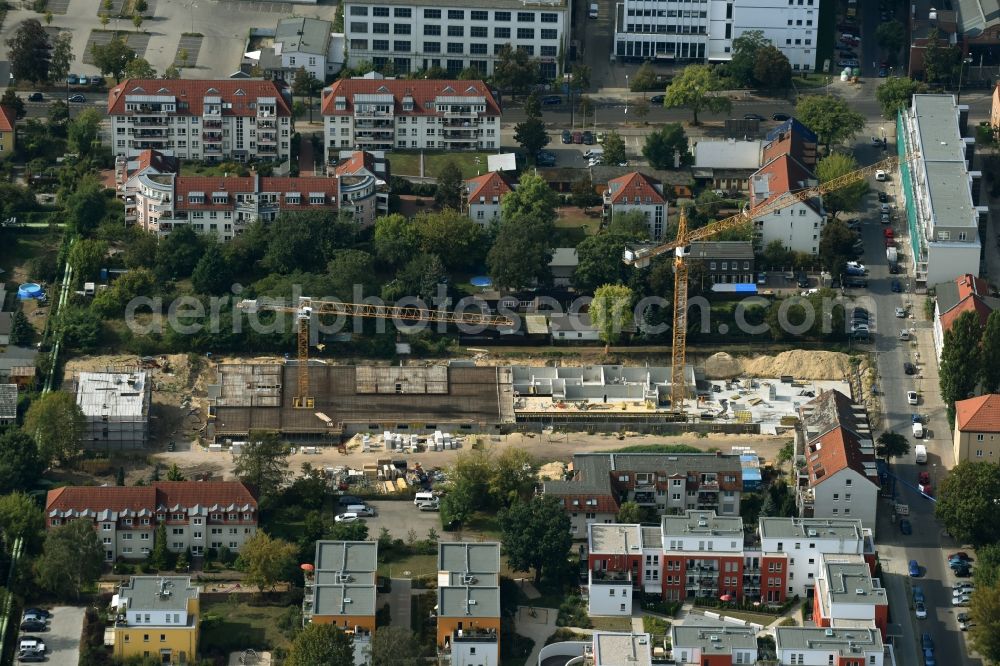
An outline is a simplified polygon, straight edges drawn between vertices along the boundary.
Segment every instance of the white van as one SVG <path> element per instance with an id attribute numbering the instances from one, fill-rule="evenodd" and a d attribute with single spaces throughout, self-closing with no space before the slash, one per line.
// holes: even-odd
<path id="1" fill-rule="evenodd" d="M 924 435 L 924 428 L 923 424 L 919 422 L 912 423 L 912 431 L 914 438 L 922 439 Z M 926 458 L 926 450 L 925 452 L 925 460 Z"/>
<path id="2" fill-rule="evenodd" d="M 433 502 L 437 501 L 436 496 L 431 492 L 416 492 L 413 502 L 415 506 L 425 502 Z"/>
<path id="3" fill-rule="evenodd" d="M 589 18 L 594 19 L 598 18 L 599 12 L 599 7 L 598 3 L 590 3 L 589 8 Z"/>
<path id="4" fill-rule="evenodd" d="M 914 447 L 915 455 L 915 462 L 918 464 L 927 464 L 927 450 L 925 445 L 919 444 Z M 914 424 L 914 426 L 919 425 L 922 427 L 922 424 Z"/>

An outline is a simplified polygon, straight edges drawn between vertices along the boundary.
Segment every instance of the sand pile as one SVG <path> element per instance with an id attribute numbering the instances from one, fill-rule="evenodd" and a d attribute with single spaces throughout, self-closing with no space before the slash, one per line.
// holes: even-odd
<path id="1" fill-rule="evenodd" d="M 539 470 L 539 478 L 543 480 L 563 480 L 565 473 L 565 464 L 561 462 L 554 462 L 543 465 Z"/>
<path id="2" fill-rule="evenodd" d="M 740 376 L 773 378 L 788 375 L 798 379 L 827 380 L 843 380 L 851 368 L 848 355 L 837 352 L 795 350 L 780 353 L 776 356 L 734 357 L 724 352 L 715 354 L 708 359 L 704 365 L 707 379 L 722 379 Z"/>

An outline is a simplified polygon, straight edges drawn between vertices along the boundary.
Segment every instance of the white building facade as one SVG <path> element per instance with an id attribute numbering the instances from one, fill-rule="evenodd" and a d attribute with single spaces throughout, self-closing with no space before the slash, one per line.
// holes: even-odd
<path id="1" fill-rule="evenodd" d="M 771 242 L 778 241 L 788 250 L 810 254 L 818 254 L 821 233 L 826 221 L 826 215 L 820 198 L 814 197 L 754 218 L 754 231 L 758 246 L 765 249 Z M 755 207 L 772 202 L 787 192 L 814 186 L 819 183 L 808 169 L 789 154 L 784 154 L 767 163 L 750 177 L 751 206 Z"/>
<path id="2" fill-rule="evenodd" d="M 655 2 L 644 0 L 625 0 L 616 4 L 616 32 L 613 58 L 626 60 L 689 61 L 725 62 L 732 58 L 732 41 L 745 32 L 758 30 L 788 57 L 793 70 L 808 71 L 815 69 L 820 0 L 706 0 Z"/>

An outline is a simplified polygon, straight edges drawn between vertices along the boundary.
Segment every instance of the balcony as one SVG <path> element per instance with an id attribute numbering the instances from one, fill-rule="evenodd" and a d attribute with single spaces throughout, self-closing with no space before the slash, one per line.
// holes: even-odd
<path id="1" fill-rule="evenodd" d="M 478 119 L 479 113 L 470 109 L 463 110 L 458 110 L 446 111 L 442 114 L 445 119 L 470 119 L 474 118 Z"/>
<path id="2" fill-rule="evenodd" d="M 266 119 L 258 118 L 257 123 L 257 127 L 260 129 L 275 129 L 277 126 L 275 119 Z"/>
<path id="3" fill-rule="evenodd" d="M 356 118 L 393 118 L 393 114 L 391 112 L 381 111 L 368 111 L 356 110 L 354 116 Z"/>
<path id="4" fill-rule="evenodd" d="M 223 124 L 222 120 L 217 118 L 207 118 L 207 117 L 202 120 L 203 127 L 207 129 L 221 129 Z"/>
<path id="5" fill-rule="evenodd" d="M 392 131 L 395 125 L 393 120 L 360 120 L 355 122 L 355 131 L 366 129 L 385 130 Z"/>
<path id="6" fill-rule="evenodd" d="M 262 155 L 277 155 L 277 147 L 274 145 L 262 145 L 258 144 L 257 149 L 258 153 Z"/>
<path id="7" fill-rule="evenodd" d="M 591 585 L 619 585 L 631 582 L 631 573 L 623 571 L 609 571 L 603 570 L 597 571 L 591 570 L 589 578 Z"/>
<path id="8" fill-rule="evenodd" d="M 165 113 L 162 105 L 158 104 L 141 104 L 136 106 L 132 113 L 132 114 L 137 116 L 146 115 L 161 115 Z"/>
<path id="9" fill-rule="evenodd" d="M 357 131 L 355 133 L 355 139 L 372 139 L 378 141 L 383 141 L 391 143 L 393 140 L 393 128 L 388 128 L 386 129 L 381 129 Z"/>
<path id="10" fill-rule="evenodd" d="M 258 145 L 276 145 L 277 141 L 277 135 L 262 135 L 258 134 L 257 141 Z"/>
<path id="11" fill-rule="evenodd" d="M 203 153 L 211 155 L 221 155 L 222 152 L 221 147 L 212 145 L 205 145 L 203 148 Z"/>
<path id="12" fill-rule="evenodd" d="M 134 137 L 147 139 L 166 140 L 169 130 L 165 128 L 131 128 L 129 134 Z"/>
<path id="13" fill-rule="evenodd" d="M 718 493 L 720 488 L 719 487 L 719 483 L 716 481 L 704 481 L 699 484 L 698 488 L 699 492 L 711 492 Z"/>
<path id="14" fill-rule="evenodd" d="M 471 642 L 482 643 L 489 642 L 496 643 L 498 640 L 498 635 L 495 630 L 479 628 L 471 628 L 469 629 L 460 629 L 455 631 L 450 637 L 453 642 Z"/>
<path id="15" fill-rule="evenodd" d="M 164 126 L 168 125 L 168 119 L 160 117 L 132 117 L 130 120 L 132 125 L 143 126 Z"/>

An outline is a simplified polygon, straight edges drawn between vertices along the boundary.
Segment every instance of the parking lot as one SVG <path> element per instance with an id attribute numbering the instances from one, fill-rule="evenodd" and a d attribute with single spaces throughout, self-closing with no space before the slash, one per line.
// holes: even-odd
<path id="1" fill-rule="evenodd" d="M 425 538 L 429 530 L 433 527 L 445 540 L 455 540 L 442 530 L 439 512 L 419 511 L 412 501 L 371 501 L 367 503 L 376 510 L 376 516 L 365 519 L 369 529 L 369 537 L 376 537 L 384 526 L 394 538 L 406 539 L 409 531 L 414 530 L 419 538 Z"/>
<path id="2" fill-rule="evenodd" d="M 46 663 L 52 666 L 77 666 L 79 662 L 79 647 L 85 612 L 84 607 L 59 607 L 51 609 L 52 615 L 47 632 L 24 633 L 19 639 L 29 635 L 40 639 L 44 642 L 48 656 Z"/>

